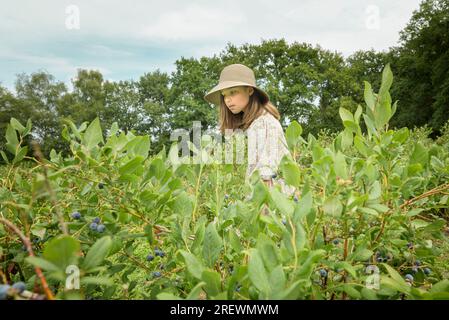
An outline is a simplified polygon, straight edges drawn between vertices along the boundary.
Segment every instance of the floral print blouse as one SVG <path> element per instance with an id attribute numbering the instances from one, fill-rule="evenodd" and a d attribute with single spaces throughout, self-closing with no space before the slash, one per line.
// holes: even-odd
<path id="1" fill-rule="evenodd" d="M 257 169 L 262 179 L 266 180 L 273 179 L 273 184 L 280 184 L 282 192 L 290 196 L 295 192 L 295 188 L 286 184 L 284 180 L 278 177 L 278 166 L 283 156 L 290 153 L 288 148 L 283 129 L 279 121 L 273 115 L 266 111 L 252 122 L 246 131 L 248 146 L 248 165 L 246 173 L 247 180 Z"/>

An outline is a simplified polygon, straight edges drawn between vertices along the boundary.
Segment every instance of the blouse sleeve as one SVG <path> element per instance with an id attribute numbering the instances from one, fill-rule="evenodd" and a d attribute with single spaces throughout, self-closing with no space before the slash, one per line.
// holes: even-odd
<path id="1" fill-rule="evenodd" d="M 262 179 L 267 180 L 271 178 L 277 171 L 279 163 L 284 155 L 289 153 L 282 127 L 276 119 L 271 117 L 261 117 L 248 131 L 248 167 L 247 176 L 250 176 L 257 169 Z"/>

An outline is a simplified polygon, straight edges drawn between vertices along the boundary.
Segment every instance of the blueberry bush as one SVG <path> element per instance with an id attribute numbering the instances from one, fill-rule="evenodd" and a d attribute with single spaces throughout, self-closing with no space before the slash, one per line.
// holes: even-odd
<path id="1" fill-rule="evenodd" d="M 179 162 L 176 144 L 154 156 L 149 156 L 151 137 L 121 132 L 115 123 L 104 134 L 98 119 L 78 127 L 67 119 L 62 135 L 70 145 L 71 155 L 64 157 L 54 149 L 46 160 L 34 142 L 34 157 L 27 157 L 27 143 L 32 127 L 30 120 L 25 126 L 12 117 L 6 132 L 6 149 L 0 152 L 6 164 L 0 168 L 0 299 L 396 299 L 449 299 L 448 209 L 449 199 L 449 125 L 437 141 L 428 139 L 425 130 L 389 129 L 389 121 L 396 111 L 397 102 L 392 103 L 389 91 L 393 77 L 388 64 L 382 74 L 381 86 L 378 93 L 373 92 L 369 83 L 365 82 L 365 105 L 352 112 L 342 107 L 338 110 L 345 129 L 334 136 L 326 135 L 302 137 L 302 127 L 294 120 L 284 132 L 292 155 L 283 157 L 277 174 L 297 190 L 294 196 L 287 197 L 277 185 L 268 188 L 256 174 L 245 184 L 243 165 L 205 163 L 191 164 Z M 196 153 L 207 160 L 209 149 L 205 146 Z"/>

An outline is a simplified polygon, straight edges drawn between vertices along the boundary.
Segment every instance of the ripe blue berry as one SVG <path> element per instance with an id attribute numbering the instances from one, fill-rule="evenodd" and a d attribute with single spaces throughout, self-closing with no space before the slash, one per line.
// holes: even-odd
<path id="1" fill-rule="evenodd" d="M 412 244 L 411 242 L 407 244 L 407 247 L 410 249 L 414 248 L 413 247 L 413 242 Z"/>
<path id="2" fill-rule="evenodd" d="M 165 254 L 162 250 L 156 249 L 155 250 L 155 255 L 157 256 L 164 257 L 165 255 Z"/>
<path id="3" fill-rule="evenodd" d="M 339 239 L 334 239 L 333 242 L 334 245 L 338 245 L 339 243 Z"/>
<path id="4" fill-rule="evenodd" d="M 296 195 L 295 195 L 293 199 L 295 202 L 298 202 L 298 199 Z"/>
<path id="5" fill-rule="evenodd" d="M 415 263 L 416 266 L 420 266 L 421 265 L 421 261 L 420 260 L 416 260 Z"/>
<path id="6" fill-rule="evenodd" d="M 378 263 L 383 262 L 383 258 L 379 256 L 379 257 L 376 258 L 377 262 L 380 262 Z"/>
<path id="7" fill-rule="evenodd" d="M 413 282 L 414 281 L 414 277 L 410 274 L 406 274 L 405 277 L 406 281 Z"/>
<path id="8" fill-rule="evenodd" d="M 90 227 L 91 230 L 96 231 L 97 230 L 98 224 L 96 222 L 92 222 L 89 227 Z"/>
<path id="9" fill-rule="evenodd" d="M 77 220 L 81 218 L 81 213 L 79 212 L 73 212 L 71 215 L 72 218 Z"/>
<path id="10" fill-rule="evenodd" d="M 154 273 L 153 271 L 153 277 L 157 278 L 155 277 L 161 277 L 161 273 L 159 271 L 155 271 Z"/>
<path id="11" fill-rule="evenodd" d="M 12 288 L 16 290 L 19 294 L 23 292 L 26 288 L 26 286 L 24 282 L 17 282 L 12 285 Z"/>
<path id="12" fill-rule="evenodd" d="M 99 183 L 98 186 L 99 189 L 103 189 L 104 188 L 104 184 L 103 183 Z"/>
<path id="13" fill-rule="evenodd" d="M 229 197 L 229 195 L 227 194 L 225 194 L 224 198 L 227 200 Z"/>
<path id="14" fill-rule="evenodd" d="M 147 261 L 151 261 L 154 260 L 154 256 L 150 254 L 148 255 L 147 255 L 146 259 Z"/>
<path id="15" fill-rule="evenodd" d="M 423 270 L 426 275 L 429 275 L 431 273 L 431 269 L 426 267 L 427 268 L 423 268 L 425 269 Z"/>
<path id="16" fill-rule="evenodd" d="M 101 223 L 100 222 L 100 218 L 98 217 L 96 217 L 91 221 L 97 224 Z"/>
<path id="17" fill-rule="evenodd" d="M 274 180 L 277 176 L 277 174 L 275 172 L 273 175 L 272 173 L 272 177 Z"/>
<path id="18" fill-rule="evenodd" d="M 105 226 L 104 224 L 101 224 L 97 226 L 96 231 L 100 233 L 103 233 L 104 232 L 106 227 Z"/>
<path id="19" fill-rule="evenodd" d="M 282 222 L 285 226 L 287 224 L 287 220 L 286 219 L 282 219 Z"/>
<path id="20" fill-rule="evenodd" d="M 327 278 L 327 271 L 324 269 L 320 269 L 319 272 L 321 277 L 325 278 L 326 276 Z"/>
<path id="21" fill-rule="evenodd" d="M 412 266 L 412 271 L 415 275 L 418 271 L 418 268 L 415 266 L 413 268 Z"/>

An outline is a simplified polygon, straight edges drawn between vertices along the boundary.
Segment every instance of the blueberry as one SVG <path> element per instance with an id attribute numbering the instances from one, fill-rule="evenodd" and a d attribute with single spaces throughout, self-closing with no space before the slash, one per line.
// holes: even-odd
<path id="1" fill-rule="evenodd" d="M 96 222 L 92 222 L 89 227 L 90 227 L 91 230 L 96 231 L 97 230 L 98 224 Z"/>
<path id="2" fill-rule="evenodd" d="M 151 261 L 154 260 L 154 256 L 150 254 L 148 255 L 147 255 L 146 259 L 147 261 Z"/>
<path id="3" fill-rule="evenodd" d="M 157 256 L 164 257 L 165 255 L 165 254 L 162 250 L 156 249 L 155 250 L 155 255 Z"/>
<path id="4" fill-rule="evenodd" d="M 22 245 L 22 249 L 23 251 L 27 251 L 27 247 L 24 245 Z"/>
<path id="5" fill-rule="evenodd" d="M 414 277 L 410 274 L 406 274 L 405 277 L 406 281 L 413 282 L 414 281 Z"/>
<path id="6" fill-rule="evenodd" d="M 298 202 L 298 199 L 296 195 L 295 195 L 293 199 L 295 201 L 293 202 Z"/>
<path id="7" fill-rule="evenodd" d="M 76 211 L 77 212 L 73 212 L 71 215 L 72 218 L 77 220 L 81 218 L 81 213 Z"/>
<path id="8" fill-rule="evenodd" d="M 96 217 L 91 221 L 97 224 L 101 223 L 100 222 L 100 218 L 98 217 Z"/>
<path id="9" fill-rule="evenodd" d="M 104 184 L 103 183 L 99 183 L 98 186 L 99 189 L 103 189 L 104 188 Z"/>
<path id="10" fill-rule="evenodd" d="M 0 283 L 0 300 L 5 300 L 7 298 L 8 292 L 10 288 L 10 286 L 6 284 L 7 285 L 1 285 Z"/>
<path id="11" fill-rule="evenodd" d="M 227 194 L 225 194 L 224 198 L 227 200 L 229 197 L 229 195 Z"/>
<path id="12" fill-rule="evenodd" d="M 14 283 L 12 286 L 13 289 L 17 290 L 17 291 L 19 294 L 23 292 L 24 290 L 25 292 L 26 286 L 24 282 L 16 282 L 18 283 Z"/>
<path id="13" fill-rule="evenodd" d="M 277 174 L 275 172 L 273 175 L 272 173 L 272 177 L 274 180 L 277 176 Z"/>
<path id="14" fill-rule="evenodd" d="M 407 242 L 407 247 L 410 249 L 414 248 L 413 247 L 413 243 L 409 242 L 408 244 Z"/>
<path id="15" fill-rule="evenodd" d="M 376 261 L 380 263 L 383 262 L 383 258 L 379 256 L 379 257 L 376 258 Z"/>
<path id="16" fill-rule="evenodd" d="M 415 275 L 418 271 L 418 268 L 415 266 L 413 268 L 412 266 L 412 271 Z"/>
<path id="17" fill-rule="evenodd" d="M 423 270 L 425 275 L 429 275 L 431 273 L 431 269 L 426 267 L 427 268 L 423 268 L 425 269 Z"/>
<path id="18" fill-rule="evenodd" d="M 153 271 L 153 277 L 157 278 L 155 277 L 161 277 L 161 273 L 159 271 L 155 271 L 154 273 Z"/>
<path id="19" fill-rule="evenodd" d="M 321 277 L 325 278 L 326 276 L 327 278 L 327 271 L 324 269 L 320 269 L 319 272 Z"/>
<path id="20" fill-rule="evenodd" d="M 338 245 L 339 243 L 339 239 L 334 239 L 333 242 L 334 245 Z"/>
<path id="21" fill-rule="evenodd" d="M 282 219 L 282 222 L 285 226 L 287 224 L 287 220 L 286 219 Z"/>
<path id="22" fill-rule="evenodd" d="M 104 224 L 101 224 L 97 226 L 96 231 L 100 233 L 103 233 L 104 232 L 106 227 L 105 226 Z"/>
<path id="23" fill-rule="evenodd" d="M 416 266 L 420 266 L 421 265 L 421 261 L 420 260 L 416 260 L 415 263 Z"/>

